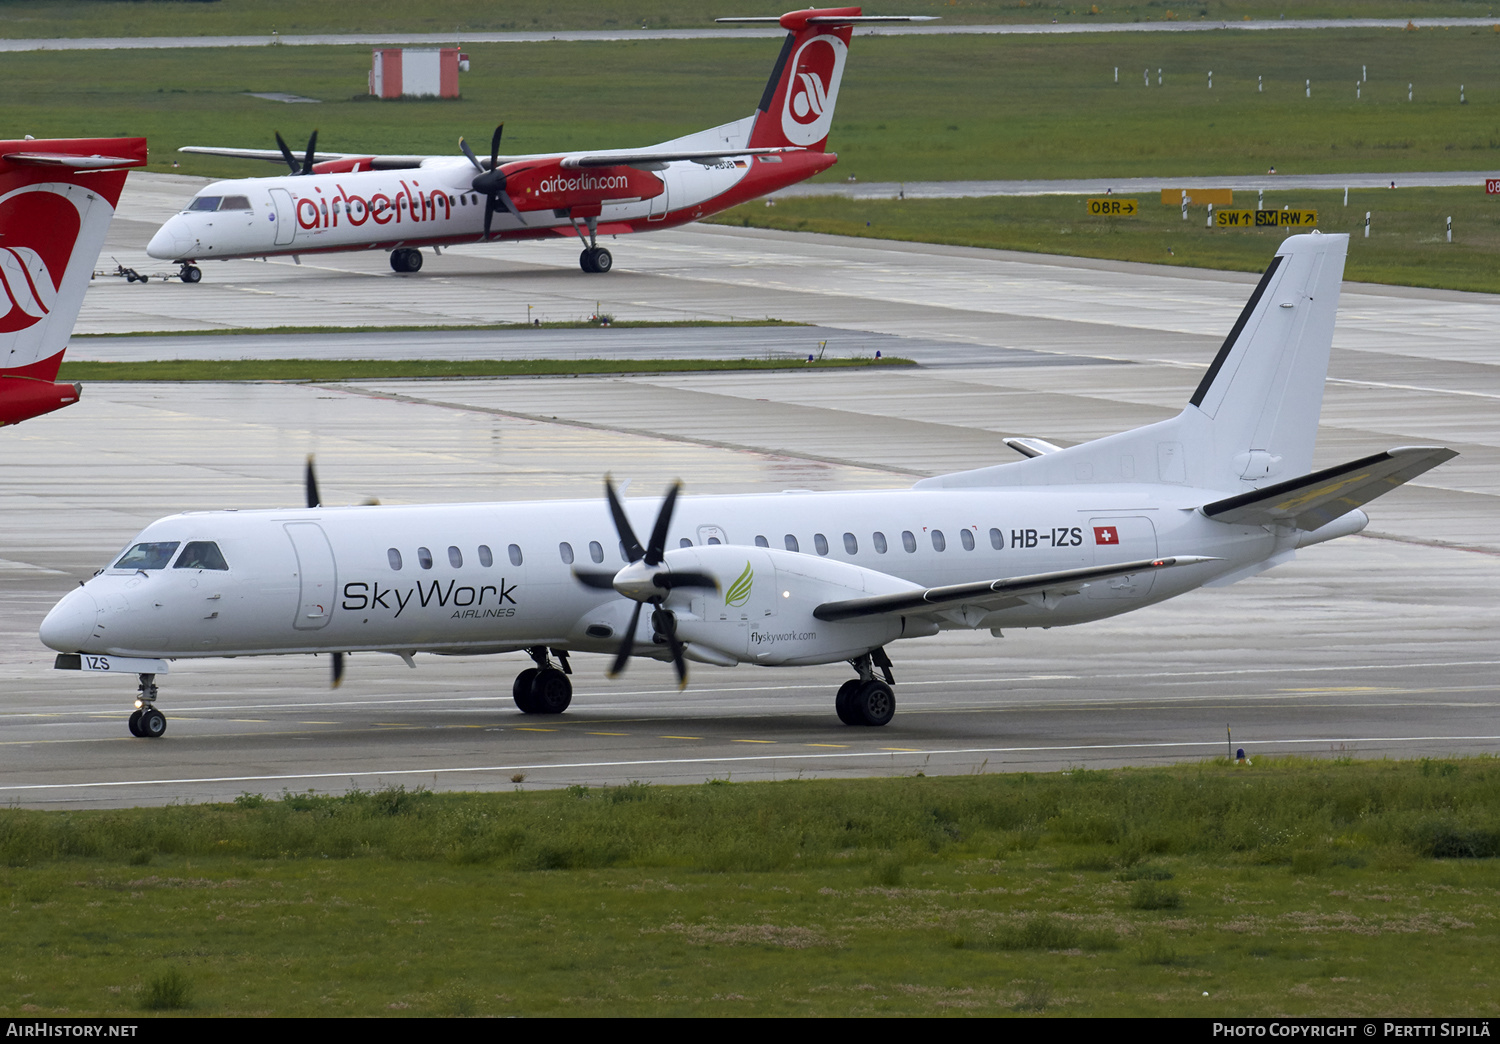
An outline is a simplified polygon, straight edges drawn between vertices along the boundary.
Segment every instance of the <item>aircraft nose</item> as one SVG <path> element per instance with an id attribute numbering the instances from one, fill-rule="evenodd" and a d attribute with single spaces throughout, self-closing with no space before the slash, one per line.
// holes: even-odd
<path id="1" fill-rule="evenodd" d="M 147 254 L 154 258 L 164 260 L 177 260 L 187 257 L 192 250 L 195 240 L 188 222 L 179 214 L 168 220 L 151 239 L 147 246 Z"/>
<path id="2" fill-rule="evenodd" d="M 90 591 L 84 588 L 78 588 L 67 595 L 57 603 L 44 619 L 40 627 L 39 636 L 45 645 L 60 652 L 78 652 L 85 648 L 94 634 L 98 613 L 98 606 Z"/>

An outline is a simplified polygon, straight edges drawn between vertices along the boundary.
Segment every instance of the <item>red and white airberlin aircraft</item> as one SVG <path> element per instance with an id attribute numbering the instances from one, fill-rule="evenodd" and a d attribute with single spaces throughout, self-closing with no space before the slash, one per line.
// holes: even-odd
<path id="1" fill-rule="evenodd" d="M 81 389 L 74 383 L 55 383 L 61 362 L 129 168 L 145 165 L 147 153 L 145 138 L 0 141 L 0 426 L 17 423 L 77 402 Z"/>
<path id="2" fill-rule="evenodd" d="M 885 725 L 896 708 L 888 646 L 948 629 L 1053 628 L 1115 616 L 1202 587 L 1233 583 L 1291 560 L 1299 549 L 1362 530 L 1365 504 L 1456 455 L 1443 447 L 1399 447 L 1317 471 L 1310 470 L 1349 237 L 1312 233 L 1284 241 L 1183 411 L 1171 419 L 1064 449 L 1036 439 L 1011 441 L 1029 459 L 924 479 L 911 489 L 693 497 L 624 502 L 609 487 L 604 501 L 324 507 L 309 470 L 306 510 L 189 512 L 154 521 L 92 579 L 68 592 L 44 619 L 39 633 L 62 669 L 140 676 L 132 733 L 157 738 L 166 730 L 155 679 L 176 658 L 328 653 L 338 680 L 346 652 L 454 655 L 526 651 L 534 662 L 510 689 L 518 710 L 536 715 L 562 712 L 571 703 L 569 653 L 612 654 L 615 674 L 637 653 L 672 662 L 685 683 L 687 663 L 787 667 L 848 661 L 856 672 L 834 697 L 838 717 L 849 725 Z"/>
<path id="3" fill-rule="evenodd" d="M 923 20 L 898 16 L 863 16 L 859 7 L 798 10 L 776 18 L 718 19 L 736 23 L 778 23 L 789 32 L 756 111 L 749 117 L 650 147 L 567 154 L 500 155 L 501 128 L 495 130 L 487 164 L 460 141 L 464 156 L 375 155 L 316 152 L 316 131 L 300 162 L 278 137 L 279 150 L 185 147 L 183 152 L 287 162 L 292 175 L 215 182 L 199 192 L 182 212 L 167 221 L 146 247 L 151 257 L 178 262 L 184 282 L 200 281 L 199 261 L 379 249 L 387 250 L 395 272 L 416 272 L 422 266 L 421 248 L 489 241 L 578 236 L 584 247 L 579 264 L 584 272 L 604 273 L 613 266 L 610 252 L 596 243 L 598 238 L 678 226 L 807 179 L 831 166 L 838 158 L 825 150 L 853 28 L 861 24 Z"/>

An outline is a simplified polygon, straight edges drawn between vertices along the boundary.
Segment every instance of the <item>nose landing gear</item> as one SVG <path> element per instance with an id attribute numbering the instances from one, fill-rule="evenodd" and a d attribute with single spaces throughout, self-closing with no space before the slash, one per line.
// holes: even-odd
<path id="1" fill-rule="evenodd" d="M 139 675 L 138 695 L 136 702 L 136 709 L 129 718 L 128 725 L 131 734 L 140 738 L 160 738 L 166 732 L 167 720 L 164 714 L 153 706 L 158 693 L 154 674 L 143 673 Z"/>
<path id="2" fill-rule="evenodd" d="M 202 277 L 202 270 L 189 262 L 181 262 L 178 277 L 182 282 L 190 284 L 195 284 L 201 281 Z"/>

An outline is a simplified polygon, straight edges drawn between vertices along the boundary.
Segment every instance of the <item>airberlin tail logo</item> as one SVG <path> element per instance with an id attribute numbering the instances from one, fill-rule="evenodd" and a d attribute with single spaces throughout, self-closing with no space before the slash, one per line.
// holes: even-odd
<path id="1" fill-rule="evenodd" d="M 744 605 L 749 600 L 753 581 L 753 572 L 751 564 L 747 562 L 745 569 L 739 577 L 729 588 L 725 595 L 726 606 L 737 607 Z"/>
<path id="2" fill-rule="evenodd" d="M 18 332 L 36 324 L 48 315 L 54 307 L 81 224 L 79 214 L 74 204 L 62 196 L 40 188 L 16 193 L 0 203 L 0 334 Z"/>
<path id="3" fill-rule="evenodd" d="M 831 123 L 847 50 L 842 40 L 832 35 L 818 35 L 804 42 L 794 54 L 789 64 L 794 71 L 788 81 L 781 122 L 784 135 L 790 144 L 806 146 L 813 145 L 827 137 Z"/>

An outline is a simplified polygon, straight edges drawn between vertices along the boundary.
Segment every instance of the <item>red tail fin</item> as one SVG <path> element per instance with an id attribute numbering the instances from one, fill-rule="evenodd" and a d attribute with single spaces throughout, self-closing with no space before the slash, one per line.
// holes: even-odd
<path id="1" fill-rule="evenodd" d="M 854 25 L 836 19 L 861 16 L 861 7 L 798 10 L 780 17 L 780 23 L 789 33 L 760 103 L 748 144 L 749 148 L 794 146 L 824 152 Z"/>
<path id="2" fill-rule="evenodd" d="M 68 405 L 79 397 L 75 384 L 53 384 L 129 168 L 146 164 L 145 138 L 0 141 L 0 425 L 14 423 Z"/>

